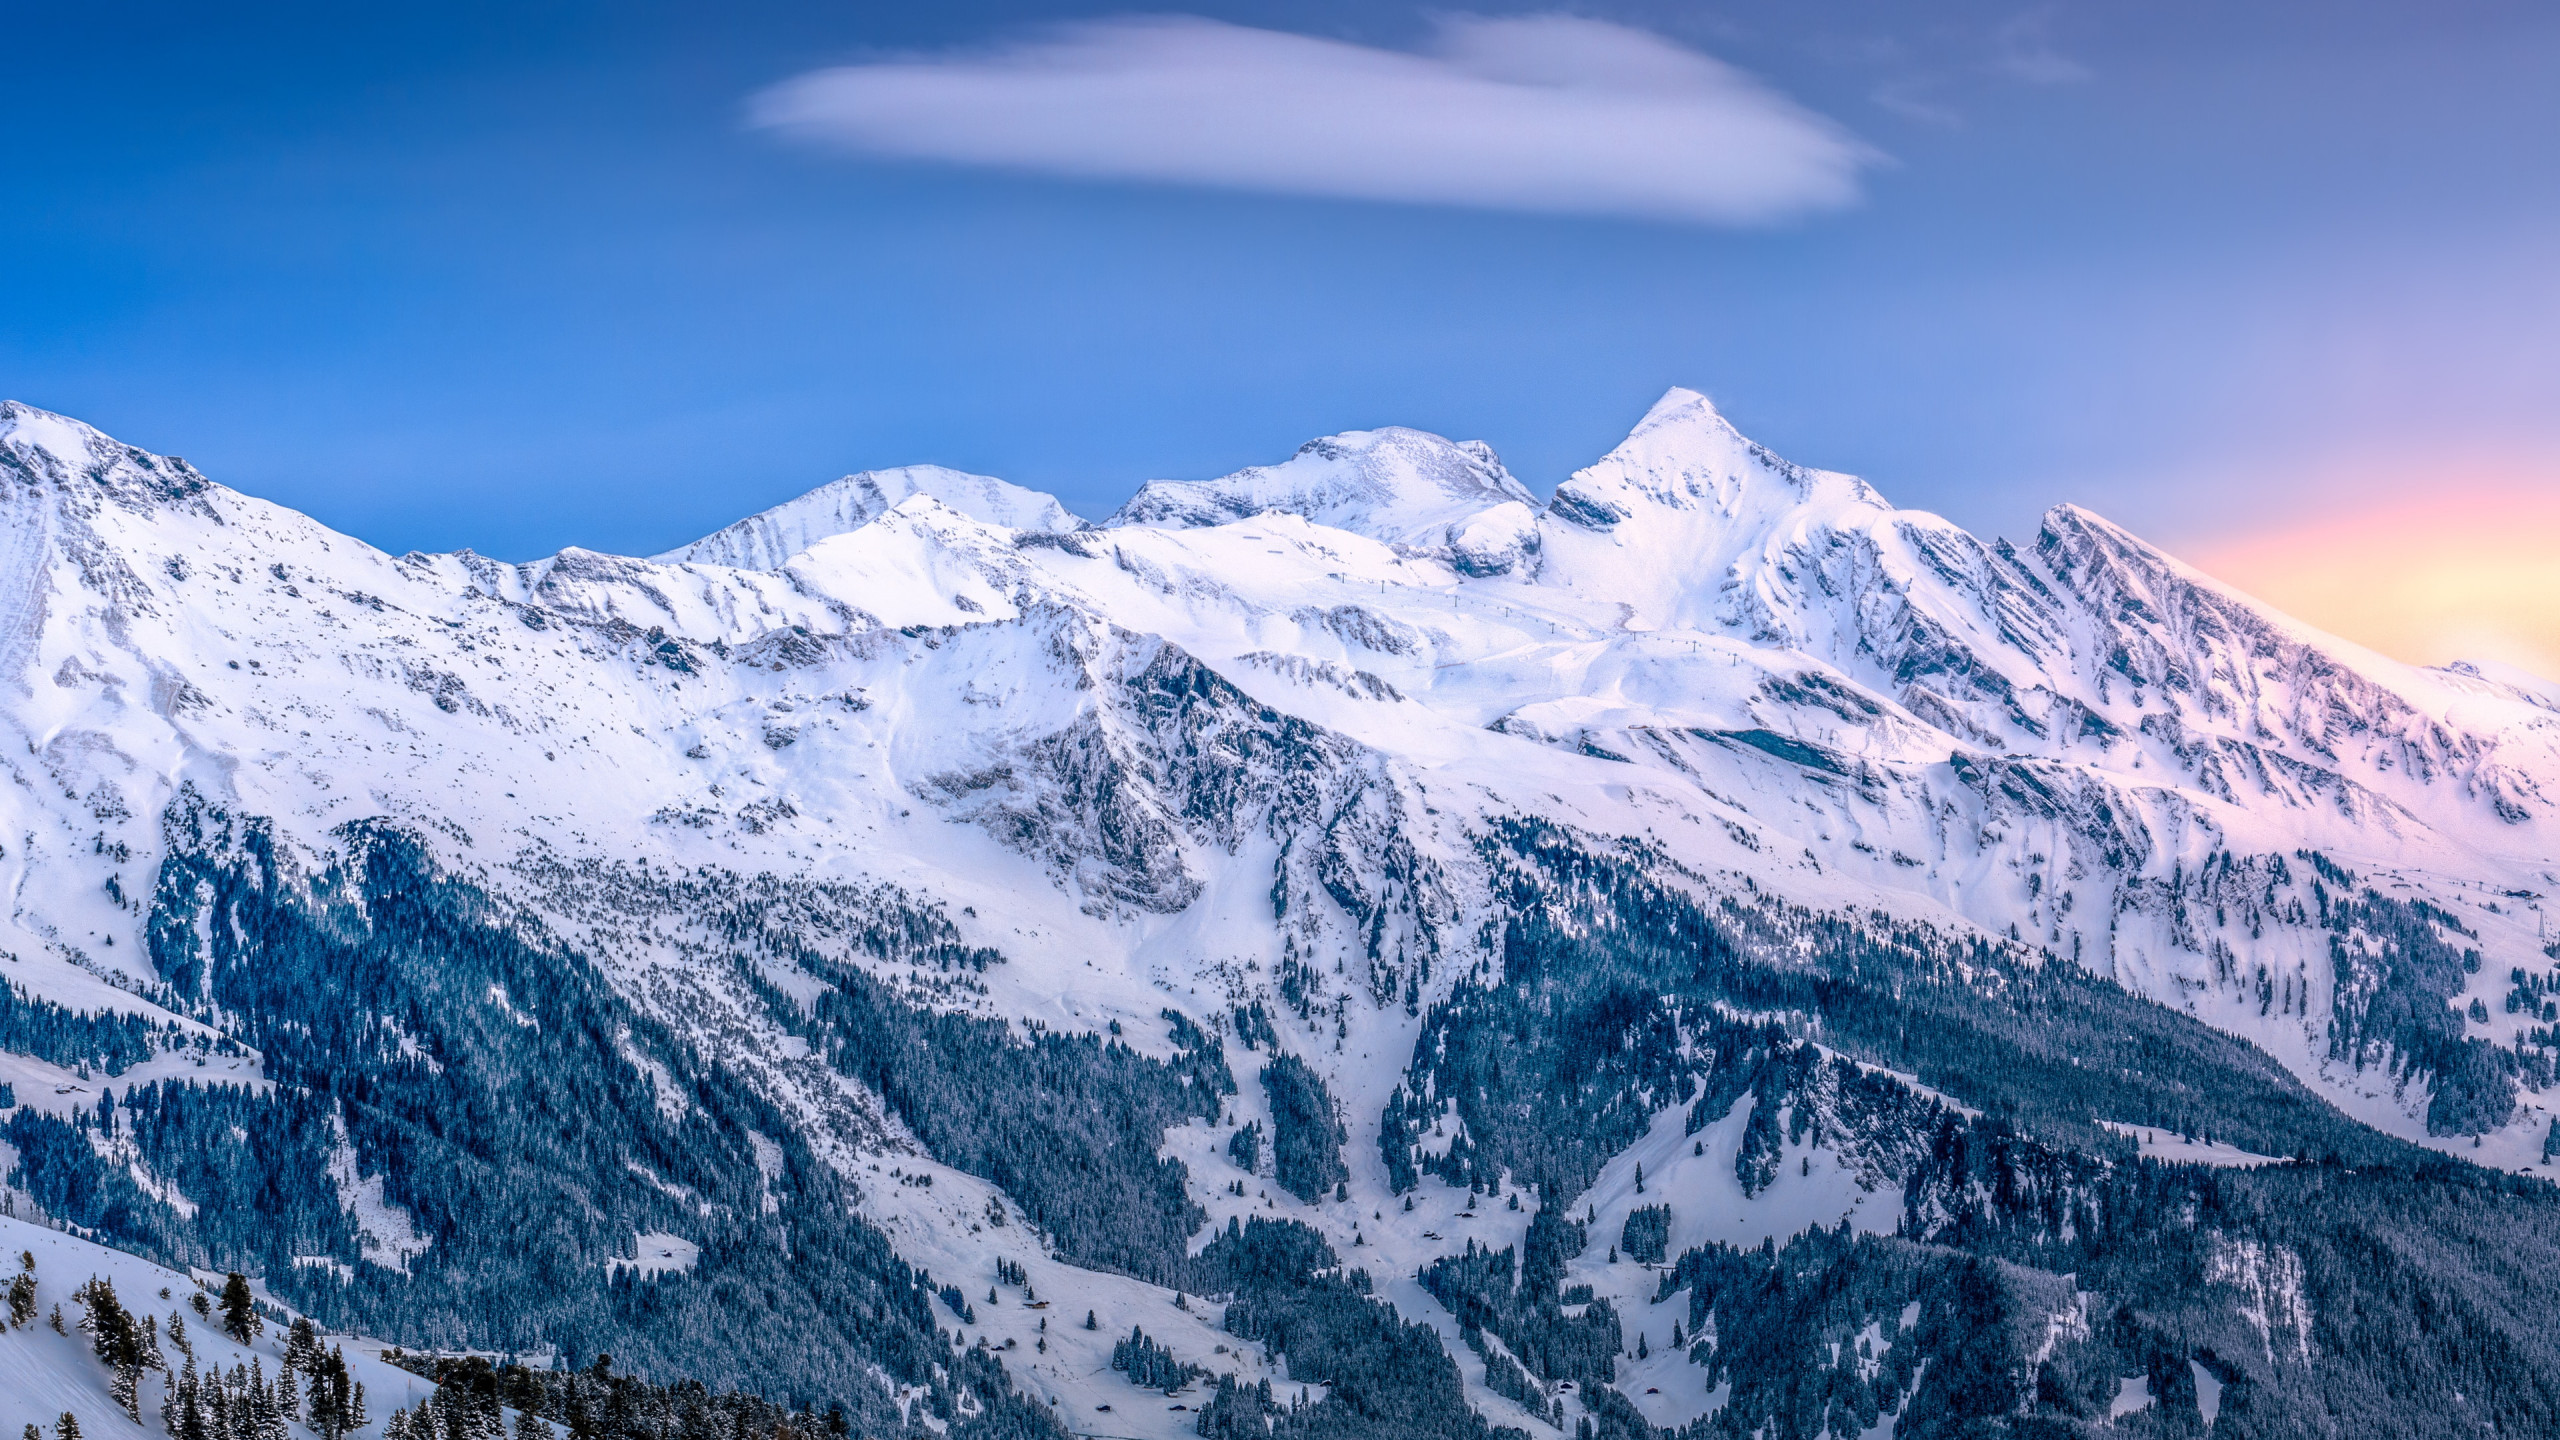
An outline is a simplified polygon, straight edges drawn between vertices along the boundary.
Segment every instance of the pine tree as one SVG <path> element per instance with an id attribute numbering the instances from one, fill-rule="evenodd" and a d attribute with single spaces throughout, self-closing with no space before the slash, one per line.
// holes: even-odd
<path id="1" fill-rule="evenodd" d="M 263 1326 L 247 1281 L 242 1274 L 234 1272 L 229 1274 L 221 1294 L 222 1328 L 238 1343 L 245 1345 L 257 1338 Z"/>
<path id="2" fill-rule="evenodd" d="M 517 1412 L 514 1428 L 514 1440 L 552 1440 L 550 1428 L 530 1406 Z"/>
<path id="3" fill-rule="evenodd" d="M 60 1414 L 55 1426 L 56 1440 L 80 1440 L 81 1432 L 76 1416 L 68 1411 Z"/>
<path id="4" fill-rule="evenodd" d="M 199 1381 L 195 1359 L 191 1352 L 185 1352 L 183 1367 L 169 1390 L 164 1407 L 164 1423 L 174 1440 L 208 1440 L 199 1397 Z"/>
<path id="5" fill-rule="evenodd" d="M 286 1420 L 275 1389 L 269 1386 L 263 1375 L 262 1362 L 253 1356 L 249 1393 L 252 1419 L 253 1440 L 287 1440 Z"/>
<path id="6" fill-rule="evenodd" d="M 312 1426 L 330 1440 L 353 1426 L 348 1417 L 354 1412 L 350 1378 L 340 1348 L 333 1347 L 330 1351 L 316 1358 L 311 1398 Z"/>
<path id="7" fill-rule="evenodd" d="M 12 1328 L 23 1328 L 34 1323 L 38 1315 L 37 1286 L 32 1271 L 20 1273 L 11 1280 L 8 1290 L 8 1322 Z"/>
<path id="8" fill-rule="evenodd" d="M 284 1363 L 288 1371 L 313 1372 L 320 1353 L 315 1327 L 308 1317 L 298 1317 L 291 1327 L 284 1355 Z"/>
<path id="9" fill-rule="evenodd" d="M 1082 1327 L 1088 1331 L 1093 1331 L 1098 1329 L 1095 1311 L 1089 1310 Z"/>
<path id="10" fill-rule="evenodd" d="M 334 1440 L 344 1427 L 337 1422 L 339 1410 L 334 1384 L 335 1376 L 329 1371 L 325 1356 L 314 1371 L 309 1393 L 307 1422 L 310 1428 L 326 1440 Z"/>

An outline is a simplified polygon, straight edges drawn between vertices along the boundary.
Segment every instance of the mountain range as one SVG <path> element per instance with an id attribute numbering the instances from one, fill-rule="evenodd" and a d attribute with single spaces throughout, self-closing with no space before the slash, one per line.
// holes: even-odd
<path id="1" fill-rule="evenodd" d="M 1671 390 L 1617 448 L 1540 499 L 1485 446 L 1397 428 L 1339 434 L 1220 480 L 1151 482 L 1099 523 L 1005 481 L 927 466 L 854 474 L 661 556 L 390 554 L 45 410 L 0 404 L 0 715 L 11 732 L 0 817 L 0 1209 L 77 1244 L 255 1288 L 261 1304 L 447 1385 L 457 1438 L 511 1408 L 581 1434 L 725 1437 L 753 1422 L 868 1436 L 2400 1435 L 2558 1432 L 2560 969 L 2560 685 L 2494 666 L 2413 667 L 2316 632 L 2072 505 L 2023 542 L 1991 541 L 1748 441 L 1694 391 Z M 150 1369 L 130 1416 L 76 1345 L 44 1364 L 90 1437 L 151 1431 L 176 1375 Z M 0 1400 L 0 1426 L 54 1421 L 51 1400 Z"/>

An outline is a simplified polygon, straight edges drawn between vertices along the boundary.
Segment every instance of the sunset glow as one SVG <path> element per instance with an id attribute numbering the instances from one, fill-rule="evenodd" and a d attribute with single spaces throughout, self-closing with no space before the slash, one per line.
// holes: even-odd
<path id="1" fill-rule="evenodd" d="M 2560 678 L 2560 477 L 2546 483 L 2457 486 L 2416 498 L 2351 509 L 2316 523 L 2188 547 L 2191 563 L 2304 621 L 2408 662 L 2437 665 L 2460 659 L 2497 661 Z"/>

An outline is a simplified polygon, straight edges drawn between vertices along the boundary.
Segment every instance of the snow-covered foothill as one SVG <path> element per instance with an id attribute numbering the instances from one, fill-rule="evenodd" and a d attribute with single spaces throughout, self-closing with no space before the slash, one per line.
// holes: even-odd
<path id="1" fill-rule="evenodd" d="M 22 1255 L 33 1255 L 40 1317 L 35 1323 L 0 1335 L 0 1433 L 15 1435 L 31 1424 L 50 1435 L 60 1415 L 71 1413 L 89 1440 L 163 1440 L 159 1411 L 171 1377 L 167 1371 L 146 1372 L 137 1393 L 143 1423 L 131 1421 L 112 1398 L 113 1375 L 94 1355 L 87 1335 L 78 1326 L 84 1310 L 72 1293 L 93 1277 L 107 1281 L 128 1313 L 156 1320 L 167 1362 L 181 1365 L 185 1354 L 169 1341 L 171 1316 L 181 1320 L 201 1373 L 257 1361 L 270 1379 L 283 1372 L 284 1327 L 269 1322 L 251 1344 L 239 1345 L 191 1307 L 199 1292 L 212 1299 L 222 1277 L 193 1277 L 53 1229 L 0 1216 L 0 1286 L 20 1273 Z M 383 1343 L 355 1336 L 324 1335 L 323 1343 L 342 1351 L 352 1378 L 365 1386 L 369 1424 L 349 1435 L 370 1440 L 395 1410 L 413 1407 L 435 1387 L 381 1359 Z M 59 1309 L 66 1333 L 55 1333 L 50 1317 Z"/>

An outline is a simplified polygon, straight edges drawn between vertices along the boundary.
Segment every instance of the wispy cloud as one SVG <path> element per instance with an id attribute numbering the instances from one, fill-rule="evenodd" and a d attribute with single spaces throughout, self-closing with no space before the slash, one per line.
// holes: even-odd
<path id="1" fill-rule="evenodd" d="M 1601 21 L 1549 16 L 1444 21 L 1425 50 L 1405 52 L 1191 18 L 1126 19 L 1070 26 L 984 50 L 895 58 L 810 72 L 765 90 L 750 102 L 753 124 L 875 155 L 1068 176 L 1500 210 L 1643 217 L 1719 225 L 1764 224 L 1855 202 L 1862 171 L 1880 157 L 1838 127 L 1729 65 L 1651 33 Z"/>
<path id="2" fill-rule="evenodd" d="M 2054 38 L 2055 12 L 2052 6 L 2042 6 L 2017 14 L 1993 31 L 1994 69 L 2010 77 L 2034 85 L 2055 85 L 2079 83 L 2091 79 L 2089 68 L 2059 52 Z"/>

